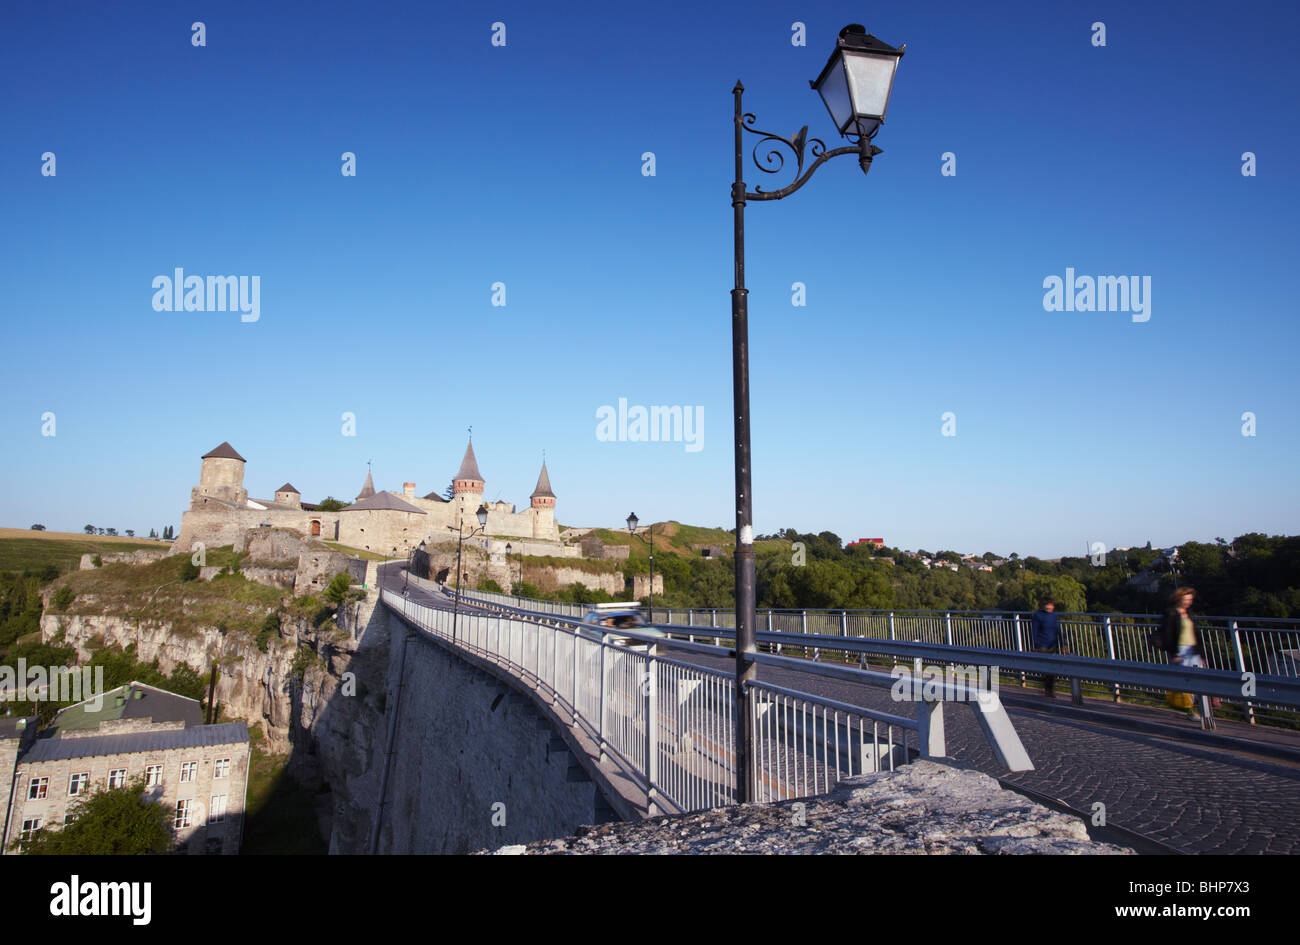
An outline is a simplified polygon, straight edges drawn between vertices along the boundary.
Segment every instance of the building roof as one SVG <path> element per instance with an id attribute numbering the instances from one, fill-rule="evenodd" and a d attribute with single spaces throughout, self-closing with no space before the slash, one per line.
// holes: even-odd
<path id="1" fill-rule="evenodd" d="M 291 484 L 286 482 L 283 486 L 276 490 L 277 493 L 283 493 L 287 492 L 301 495 L 299 491 Z"/>
<path id="2" fill-rule="evenodd" d="M 537 483 L 531 497 L 547 497 L 556 498 L 552 490 L 545 461 L 544 460 Z"/>
<path id="3" fill-rule="evenodd" d="M 458 472 L 454 478 L 457 480 L 468 480 L 482 482 L 484 481 L 479 471 L 476 460 L 471 441 L 468 445 L 463 459 Z"/>
<path id="4" fill-rule="evenodd" d="M 368 470 L 366 479 L 362 489 L 356 498 L 357 502 L 375 495 L 376 493 L 371 472 Z"/>
<path id="5" fill-rule="evenodd" d="M 130 682 L 102 694 L 102 701 L 97 711 L 91 706 L 91 698 L 70 706 L 56 713 L 53 725 L 59 732 L 75 730 L 94 730 L 102 722 L 109 720 L 151 718 L 155 722 L 181 722 L 188 726 L 197 726 L 203 723 L 202 709 L 199 701 L 138 682 Z"/>
<path id="6" fill-rule="evenodd" d="M 201 459 L 214 458 L 223 458 L 234 459 L 242 462 L 246 462 L 245 458 L 240 455 L 229 443 L 223 441 L 222 443 L 202 456 Z"/>
<path id="7" fill-rule="evenodd" d="M 448 502 L 441 495 L 435 492 L 431 492 L 423 497 L 423 500 L 443 502 Z"/>
<path id="8" fill-rule="evenodd" d="M 0 717 L 0 739 L 7 738 L 21 738 L 27 729 L 37 726 L 37 718 L 33 716 L 14 716 L 12 717 Z M 21 722 L 23 727 L 18 727 Z"/>
<path id="9" fill-rule="evenodd" d="M 246 743 L 250 740 L 245 722 L 232 722 L 213 725 L 199 725 L 186 728 L 70 738 L 66 739 L 54 737 L 39 739 L 21 759 L 19 763 L 28 763 L 117 754 L 155 752 L 178 748 L 193 748 Z"/>
<path id="10" fill-rule="evenodd" d="M 421 514 L 428 514 L 423 510 L 419 509 L 390 492 L 384 491 L 362 500 L 357 501 L 341 510 L 343 512 L 375 510 L 390 510 Z"/>

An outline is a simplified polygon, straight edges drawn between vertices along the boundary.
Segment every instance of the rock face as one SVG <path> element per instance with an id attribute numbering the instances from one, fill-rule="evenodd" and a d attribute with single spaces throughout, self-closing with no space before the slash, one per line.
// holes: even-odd
<path id="1" fill-rule="evenodd" d="M 829 795 L 799 801 L 721 808 L 693 814 L 587 828 L 568 838 L 496 849 L 497 854 L 684 854 L 721 853 L 772 854 L 1129 854 L 1131 849 L 1091 841 L 1082 820 L 1052 811 L 998 785 L 986 774 L 919 760 L 891 772 L 864 775 L 841 782 Z"/>
<path id="2" fill-rule="evenodd" d="M 101 564 L 121 563 L 136 564 L 148 563 L 159 560 L 168 555 L 168 547 L 162 547 L 158 549 L 142 549 L 132 552 L 117 553 L 100 555 Z M 98 566 L 94 563 L 95 554 L 83 554 L 80 559 L 79 570 L 91 570 Z"/>

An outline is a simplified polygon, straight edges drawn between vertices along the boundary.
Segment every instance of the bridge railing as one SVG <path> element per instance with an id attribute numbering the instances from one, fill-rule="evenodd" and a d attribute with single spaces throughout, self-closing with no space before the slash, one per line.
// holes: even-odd
<path id="1" fill-rule="evenodd" d="M 657 636 L 620 630 L 617 639 L 560 615 L 543 615 L 488 601 L 495 613 L 460 612 L 424 605 L 386 588 L 382 601 L 414 626 L 453 647 L 492 662 L 519 678 L 595 745 L 599 763 L 611 762 L 645 793 L 647 812 L 686 811 L 736 803 L 735 686 L 734 674 L 656 653 Z M 914 757 L 943 757 L 943 700 L 916 699 L 913 718 L 843 703 L 761 682 L 749 685 L 750 720 L 754 734 L 751 797 L 765 801 L 795 798 L 827 791 L 842 778 L 896 767 Z M 994 727 L 994 749 L 1015 771 L 1033 768 L 1000 704 L 988 704 L 989 692 L 957 687 L 948 696 L 977 703 Z M 895 676 L 837 666 L 834 673 L 875 685 L 894 685 Z M 686 643 L 684 648 L 715 656 L 727 654 L 716 646 Z M 760 654 L 762 661 L 793 662 L 782 657 Z"/>
<path id="2" fill-rule="evenodd" d="M 857 638 L 1026 653 L 1034 652 L 1030 613 L 1011 611 L 799 610 L 766 609 L 757 611 L 757 630 L 773 634 Z M 1255 676 L 1265 675 L 1300 678 L 1300 621 L 1292 619 L 1196 616 L 1196 624 L 1209 669 Z M 1169 664 L 1164 650 L 1150 643 L 1151 632 L 1160 630 L 1161 616 L 1144 614 L 1059 613 L 1059 626 L 1063 652 L 1099 660 Z M 655 608 L 652 615 L 654 625 L 681 627 L 689 639 L 691 628 L 735 629 L 734 611 L 721 608 Z M 523 608 L 580 617 L 589 609 L 586 605 L 536 600 L 482 591 L 462 591 L 462 596 L 509 604 Z M 1237 701 L 1242 719 L 1253 723 L 1260 719 L 1295 724 L 1295 709 L 1243 697 Z M 1147 700 L 1162 698 L 1160 691 L 1151 687 L 1115 684 L 1105 691 L 1116 702 L 1127 696 Z M 835 647 L 801 645 L 793 651 L 818 659 Z M 775 654 L 790 651 L 791 644 L 776 639 L 767 644 Z M 1026 673 L 1009 673 L 1004 682 L 1030 681 Z"/>

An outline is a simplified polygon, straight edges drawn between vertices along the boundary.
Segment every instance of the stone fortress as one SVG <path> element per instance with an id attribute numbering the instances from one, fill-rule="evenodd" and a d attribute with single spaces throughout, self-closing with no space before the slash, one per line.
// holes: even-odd
<path id="1" fill-rule="evenodd" d="M 554 513 L 556 499 L 544 461 L 527 510 L 519 511 L 508 501 L 483 502 L 484 482 L 470 441 L 453 482 L 450 501 L 435 492 L 416 497 L 414 482 L 405 482 L 402 494 L 375 490 L 370 472 L 354 502 L 339 511 L 326 511 L 302 501 L 299 491 L 288 481 L 275 491 L 273 500 L 251 498 L 244 486 L 245 460 L 227 441 L 203 455 L 199 483 L 191 491 L 190 508 L 182 514 L 181 528 L 170 552 L 190 552 L 199 542 L 206 547 L 229 545 L 242 548 L 248 530 L 268 527 L 285 529 L 382 555 L 405 557 L 423 541 L 432 545 L 456 541 L 462 527 L 466 535 L 478 528 L 476 513 L 481 505 L 488 510 L 487 526 L 475 542 L 493 552 L 502 551 L 509 540 L 514 554 L 580 557 L 581 549 L 561 543 Z"/>

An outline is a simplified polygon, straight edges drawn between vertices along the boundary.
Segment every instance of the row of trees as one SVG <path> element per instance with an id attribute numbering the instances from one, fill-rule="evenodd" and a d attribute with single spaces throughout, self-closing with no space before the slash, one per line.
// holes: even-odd
<path id="1" fill-rule="evenodd" d="M 89 535 L 118 536 L 117 528 L 98 527 L 87 523 L 83 528 L 84 532 Z M 165 540 L 174 540 L 174 526 L 166 526 L 161 537 Z M 151 529 L 148 538 L 158 540 L 159 536 L 156 529 Z M 123 533 L 128 537 L 135 537 L 135 530 L 128 529 Z M 32 530 L 44 530 L 44 525 L 33 525 Z"/>
<path id="2" fill-rule="evenodd" d="M 930 568 L 897 549 L 857 545 L 847 549 L 833 532 L 810 534 L 787 529 L 767 537 L 803 544 L 802 554 L 795 555 L 789 546 L 759 551 L 756 564 L 758 606 L 780 608 L 828 608 L 972 610 L 996 609 L 1033 610 L 1049 595 L 1061 611 L 1156 613 L 1163 610 L 1174 585 L 1192 585 L 1199 591 L 1195 608 L 1199 613 L 1261 617 L 1300 617 L 1300 536 L 1243 535 L 1230 542 L 1219 539 L 1213 544 L 1185 542 L 1171 561 L 1149 546 L 1105 555 L 1104 560 L 1072 556 L 1055 561 L 985 552 L 982 562 L 1003 561 L 987 572 L 968 567 L 955 551 L 917 552 L 929 558 L 956 563 L 958 569 Z M 656 604 L 686 607 L 734 607 L 734 566 L 731 560 L 665 555 L 656 556 L 655 571 L 663 575 L 664 593 L 656 595 Z M 625 569 L 627 574 L 648 572 L 648 560 L 634 552 Z M 1141 572 L 1155 579 L 1155 593 L 1129 582 Z"/>

